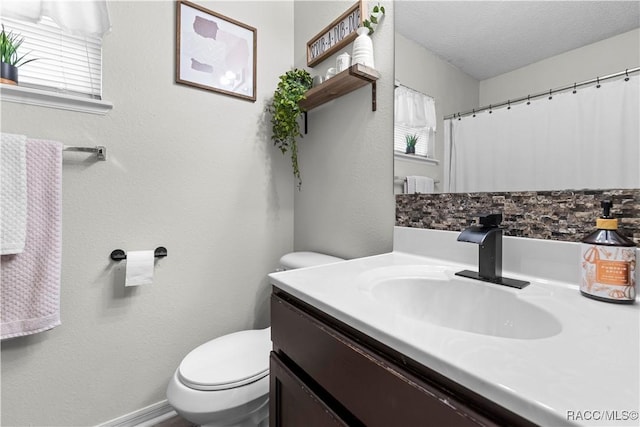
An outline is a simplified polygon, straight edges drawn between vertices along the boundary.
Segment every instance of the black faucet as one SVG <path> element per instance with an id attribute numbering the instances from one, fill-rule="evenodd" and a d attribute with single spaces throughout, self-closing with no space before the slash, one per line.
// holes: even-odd
<path id="1" fill-rule="evenodd" d="M 456 275 L 469 278 L 522 289 L 530 283 L 528 282 L 502 277 L 502 229 L 498 227 L 502 220 L 502 213 L 479 214 L 479 225 L 474 225 L 462 231 L 456 240 L 479 244 L 479 272 L 465 270 L 455 273 Z"/>

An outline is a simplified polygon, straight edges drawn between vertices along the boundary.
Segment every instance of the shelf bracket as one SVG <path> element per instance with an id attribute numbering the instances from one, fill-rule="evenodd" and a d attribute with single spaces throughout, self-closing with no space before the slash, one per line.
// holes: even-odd
<path id="1" fill-rule="evenodd" d="M 372 89 L 372 111 L 376 111 L 377 109 L 377 100 L 376 85 L 376 81 L 374 81 L 371 83 Z"/>
<path id="2" fill-rule="evenodd" d="M 368 84 L 372 85 L 372 111 L 377 111 L 377 91 L 376 80 L 380 78 L 380 74 L 375 70 L 358 63 L 339 73 L 330 79 L 309 89 L 305 94 L 305 99 L 302 99 L 299 104 L 300 108 L 304 110 L 304 134 L 308 134 L 308 123 L 307 112 L 317 107 L 362 87 Z"/>

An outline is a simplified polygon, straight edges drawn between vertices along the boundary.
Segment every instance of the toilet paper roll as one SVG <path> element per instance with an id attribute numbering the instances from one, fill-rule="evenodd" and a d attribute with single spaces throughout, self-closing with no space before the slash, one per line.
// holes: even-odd
<path id="1" fill-rule="evenodd" d="M 149 250 L 147 251 L 128 251 L 127 254 L 126 263 L 125 286 L 135 286 L 147 284 L 151 284 L 153 280 L 154 264 L 154 251 Z"/>

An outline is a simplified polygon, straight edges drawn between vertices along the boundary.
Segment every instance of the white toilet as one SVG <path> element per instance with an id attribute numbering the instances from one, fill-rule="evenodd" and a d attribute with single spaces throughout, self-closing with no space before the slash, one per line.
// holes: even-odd
<path id="1" fill-rule="evenodd" d="M 167 399 L 176 412 L 187 420 L 200 426 L 219 427 L 268 427 L 269 361 L 269 354 L 271 350 L 270 327 L 260 330 L 248 330 L 232 333 L 212 340 L 191 351 L 182 361 L 169 383 L 167 390 Z M 281 269 L 289 269 L 307 267 L 341 261 L 341 258 L 312 252 L 295 252 L 284 255 L 280 260 Z"/>

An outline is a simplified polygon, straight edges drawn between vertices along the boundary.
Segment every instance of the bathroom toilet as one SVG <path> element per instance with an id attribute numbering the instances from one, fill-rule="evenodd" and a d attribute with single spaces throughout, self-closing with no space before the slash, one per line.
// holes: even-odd
<path id="1" fill-rule="evenodd" d="M 268 427 L 269 361 L 269 355 L 271 348 L 270 327 L 259 330 L 245 330 L 222 336 L 207 342 L 194 349 L 183 359 L 170 381 L 166 392 L 168 401 L 178 414 L 187 420 L 200 426 L 223 427 Z M 343 260 L 337 257 L 311 252 L 295 252 L 284 255 L 280 260 L 281 270 L 300 268 L 326 264 Z"/>

